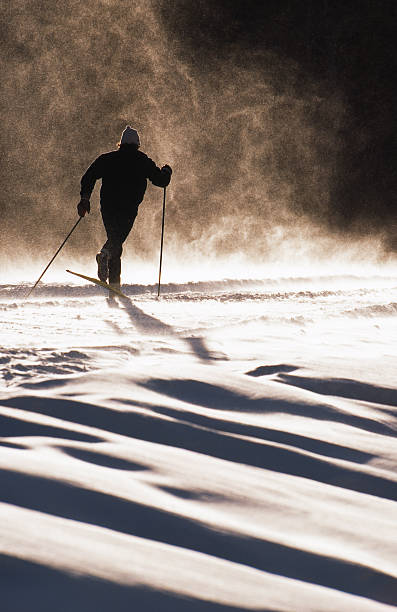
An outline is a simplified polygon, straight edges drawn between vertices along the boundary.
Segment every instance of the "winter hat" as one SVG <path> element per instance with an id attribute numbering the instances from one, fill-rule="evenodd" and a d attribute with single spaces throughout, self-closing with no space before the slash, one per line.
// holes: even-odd
<path id="1" fill-rule="evenodd" d="M 133 128 L 131 128 L 128 124 L 122 133 L 120 143 L 121 145 L 126 144 L 134 144 L 138 146 L 140 145 L 140 141 L 138 132 Z"/>

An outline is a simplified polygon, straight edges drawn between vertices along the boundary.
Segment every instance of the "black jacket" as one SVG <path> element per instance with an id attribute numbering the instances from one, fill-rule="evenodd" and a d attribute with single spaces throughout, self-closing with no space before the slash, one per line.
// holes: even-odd
<path id="1" fill-rule="evenodd" d="M 81 196 L 89 199 L 97 179 L 102 179 L 100 198 L 102 208 L 137 208 L 142 201 L 146 190 L 148 178 L 155 186 L 166 187 L 170 181 L 170 175 L 166 170 L 162 170 L 144 153 L 129 146 L 100 155 L 89 167 L 81 179 Z"/>

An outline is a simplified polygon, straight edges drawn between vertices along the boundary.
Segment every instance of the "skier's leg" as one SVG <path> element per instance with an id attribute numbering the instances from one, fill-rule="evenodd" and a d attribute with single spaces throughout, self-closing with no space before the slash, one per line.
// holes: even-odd
<path id="1" fill-rule="evenodd" d="M 97 253 L 96 257 L 97 267 L 98 265 L 97 274 L 99 280 L 106 282 L 108 278 L 108 252 L 106 248 L 102 247 L 101 251 Z"/>
<path id="2" fill-rule="evenodd" d="M 112 244 L 114 243 L 114 237 L 117 236 L 116 220 L 114 214 L 105 207 L 101 206 L 101 213 L 104 226 L 107 235 L 107 239 L 96 256 L 96 260 L 98 267 L 97 275 L 100 280 L 106 282 L 109 276 L 109 260 L 112 248 Z"/>
<path id="3" fill-rule="evenodd" d="M 104 224 L 107 234 L 107 240 L 103 246 L 101 251 L 107 259 L 108 277 L 109 283 L 116 284 L 120 284 L 121 261 L 120 258 L 122 253 L 121 228 L 120 219 L 114 215 L 103 215 Z"/>
<path id="4" fill-rule="evenodd" d="M 111 246 L 111 252 L 109 260 L 109 283 L 112 283 L 120 285 L 121 269 L 121 264 L 122 246 L 129 234 L 133 226 L 137 213 L 134 211 L 129 211 L 128 214 L 124 214 L 120 216 L 118 226 L 117 236 L 115 236 Z"/>
<path id="5" fill-rule="evenodd" d="M 109 283 L 118 285 L 120 284 L 122 245 L 132 228 L 136 215 L 136 211 L 117 211 L 117 213 L 112 215 L 106 214 L 102 214 L 108 239 L 102 248 L 102 252 L 105 251 L 108 255 L 108 273 Z"/>
<path id="6" fill-rule="evenodd" d="M 121 267 L 121 261 L 122 247 L 121 243 L 112 242 L 111 247 L 110 256 L 108 261 L 109 279 L 109 284 L 120 285 Z"/>

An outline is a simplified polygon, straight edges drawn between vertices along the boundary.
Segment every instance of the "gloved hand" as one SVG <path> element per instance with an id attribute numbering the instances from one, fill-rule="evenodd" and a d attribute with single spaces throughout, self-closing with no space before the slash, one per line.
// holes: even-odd
<path id="1" fill-rule="evenodd" d="M 163 171 L 165 171 L 168 172 L 171 176 L 172 172 L 172 168 L 167 164 L 165 165 L 160 169 Z"/>
<path id="2" fill-rule="evenodd" d="M 77 206 L 77 210 L 80 217 L 84 217 L 86 213 L 90 213 L 90 202 L 88 198 L 81 198 L 81 199 Z"/>

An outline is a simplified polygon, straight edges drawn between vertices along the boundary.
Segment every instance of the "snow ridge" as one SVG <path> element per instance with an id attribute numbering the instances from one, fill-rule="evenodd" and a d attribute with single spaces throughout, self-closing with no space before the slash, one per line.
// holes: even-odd
<path id="1" fill-rule="evenodd" d="M 142 292 L 128 298 L 110 300 L 94 286 L 41 286 L 39 294 L 26 301 L 17 296 L 17 287 L 4 287 L 0 302 L 2 322 L 0 400 L 0 584 L 5 612 L 105 611 L 155 610 L 161 612 L 235 612 L 241 610 L 317 612 L 384 612 L 394 609 L 397 598 L 396 504 L 397 500 L 397 421 L 395 289 L 381 280 L 370 284 L 299 287 L 286 283 L 275 287 L 207 283 L 203 289 L 175 287 L 160 300 Z"/>

